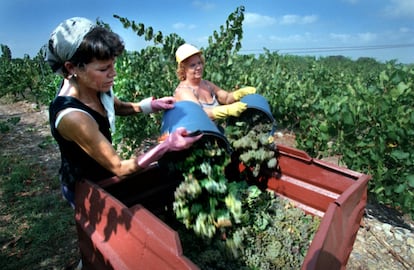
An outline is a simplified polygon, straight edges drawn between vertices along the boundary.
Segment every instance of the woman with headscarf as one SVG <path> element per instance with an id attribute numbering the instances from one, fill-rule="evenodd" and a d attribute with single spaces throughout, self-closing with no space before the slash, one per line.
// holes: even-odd
<path id="1" fill-rule="evenodd" d="M 103 27 L 98 26 L 86 18 L 75 17 L 60 23 L 50 36 L 46 59 L 53 71 L 61 75 L 63 79 L 57 95 L 50 105 L 49 114 L 52 135 L 58 143 L 61 154 L 61 166 L 59 173 L 64 197 L 74 206 L 75 182 L 84 179 L 97 182 L 112 177 L 125 177 L 145 168 L 163 156 L 166 152 L 186 149 L 202 136 L 190 137 L 184 128 L 179 128 L 169 136 L 166 140 L 140 156 L 124 160 L 117 154 L 112 144 L 111 132 L 114 128 L 115 115 L 132 115 L 140 112 L 149 113 L 173 108 L 175 100 L 172 96 L 156 99 L 151 97 L 136 103 L 122 101 L 115 97 L 112 88 L 116 74 L 114 67 L 116 59 L 124 50 L 124 44 L 118 35 Z"/>

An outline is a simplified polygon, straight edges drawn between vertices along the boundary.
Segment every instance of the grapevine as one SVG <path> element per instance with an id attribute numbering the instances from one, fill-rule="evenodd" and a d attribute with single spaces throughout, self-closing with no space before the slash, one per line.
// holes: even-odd
<path id="1" fill-rule="evenodd" d="M 414 97 L 414 65 L 393 61 L 382 63 L 372 58 L 362 57 L 354 61 L 339 55 L 317 58 L 307 56 L 283 55 L 265 48 L 261 54 L 240 54 L 243 35 L 244 7 L 239 5 L 228 17 L 224 24 L 208 38 L 208 46 L 201 48 L 207 60 L 205 68 L 205 79 L 213 81 L 224 89 L 236 89 L 243 85 L 254 85 L 267 100 L 280 127 L 295 132 L 297 148 L 316 158 L 332 156 L 340 157 L 339 164 L 373 177 L 368 184 L 369 197 L 380 203 L 391 206 L 414 217 L 414 151 L 413 129 L 414 119 L 413 101 Z M 131 30 L 148 44 L 145 49 L 125 52 L 116 62 L 117 76 L 114 86 L 115 95 L 120 99 L 138 101 L 148 96 L 158 97 L 172 95 L 172 91 L 178 83 L 174 53 L 177 48 L 186 41 L 176 33 L 166 34 L 151 26 L 119 16 L 113 15 L 124 27 Z M 7 96 L 17 100 L 22 98 L 35 99 L 36 103 L 47 104 L 53 99 L 60 82 L 59 77 L 55 75 L 44 61 L 44 47 L 40 48 L 38 55 L 31 60 L 27 55 L 22 59 L 14 58 L 7 44 L 0 44 L 0 96 Z M 144 139 L 157 135 L 161 115 L 154 114 L 149 117 L 140 115 L 117 119 L 117 128 L 112 140 L 119 149 L 123 157 L 129 157 Z M 106 23 L 98 21 L 102 25 L 109 27 Z"/>
<path id="2" fill-rule="evenodd" d="M 308 215 L 285 199 L 276 196 L 274 192 L 268 191 L 254 184 L 254 180 L 265 172 L 278 170 L 277 155 L 270 132 L 273 124 L 265 122 L 257 113 L 229 122 L 226 128 L 226 133 L 234 150 L 231 156 L 218 142 L 216 138 L 207 136 L 197 143 L 181 158 L 168 163 L 169 169 L 179 171 L 183 176 L 183 180 L 174 193 L 173 212 L 183 226 L 176 228 L 180 235 L 185 253 L 189 258 L 203 269 L 261 269 L 300 268 L 310 243 L 319 225 L 319 218 Z M 244 163 L 246 167 L 253 168 L 253 178 L 242 174 L 232 178 L 229 173 L 235 160 Z"/>

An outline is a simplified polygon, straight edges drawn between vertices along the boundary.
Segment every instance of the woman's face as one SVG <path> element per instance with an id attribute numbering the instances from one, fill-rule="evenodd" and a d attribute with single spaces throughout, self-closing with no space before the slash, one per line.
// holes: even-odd
<path id="1" fill-rule="evenodd" d="M 77 82 L 83 85 L 87 88 L 93 89 L 99 92 L 107 92 L 113 86 L 114 80 L 116 76 L 115 65 L 115 58 L 108 60 L 97 60 L 95 59 L 91 62 L 86 65 L 82 68 L 78 68 L 79 70 L 77 73 Z"/>
<path id="2" fill-rule="evenodd" d="M 193 79 L 202 78 L 204 66 L 203 65 L 200 55 L 197 54 L 192 56 L 187 59 L 185 64 L 186 70 L 186 78 L 189 79 Z"/>

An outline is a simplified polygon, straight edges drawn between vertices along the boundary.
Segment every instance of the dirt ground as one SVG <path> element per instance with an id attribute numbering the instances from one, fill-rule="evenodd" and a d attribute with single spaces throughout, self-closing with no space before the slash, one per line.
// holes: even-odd
<path id="1" fill-rule="evenodd" d="M 47 169 L 48 175 L 56 174 L 58 169 L 60 156 L 57 146 L 52 143 L 52 139 L 48 123 L 48 117 L 46 108 L 37 108 L 36 104 L 31 104 L 25 101 L 21 101 L 11 104 L 4 104 L 0 99 L 0 120 L 8 119 L 19 116 L 20 120 L 13 128 L 12 132 L 0 133 L 0 138 L 3 154 L 7 154 L 8 152 L 17 153 L 22 156 L 29 155 L 37 157 L 41 163 L 45 164 Z M 45 143 L 49 142 L 46 147 Z"/>
<path id="2" fill-rule="evenodd" d="M 366 211 L 366 215 L 363 219 L 350 257 L 348 262 L 347 269 L 396 269 L 414 269 L 414 222 L 408 217 L 388 208 L 372 203 L 368 203 Z M 23 101 L 11 103 L 0 100 L 0 120 L 5 120 L 14 117 L 20 117 L 20 122 L 14 126 L 12 132 L 0 133 L 0 145 L 2 153 L 5 154 L 9 152 L 18 153 L 23 156 L 29 155 L 38 157 L 38 162 L 45 164 L 46 172 L 51 177 L 55 177 L 59 166 L 59 152 L 55 143 L 53 145 L 48 124 L 47 107 L 39 108 L 34 104 Z M 282 132 L 275 137 L 278 143 L 294 146 L 295 142 L 295 136 L 288 132 Z M 336 158 L 327 158 L 328 161 L 335 162 Z M 46 142 L 48 147 L 41 147 Z"/>

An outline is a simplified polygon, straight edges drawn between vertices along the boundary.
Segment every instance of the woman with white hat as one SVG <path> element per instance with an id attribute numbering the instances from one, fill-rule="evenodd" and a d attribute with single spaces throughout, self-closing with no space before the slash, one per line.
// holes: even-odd
<path id="1" fill-rule="evenodd" d="M 256 93 L 256 89 L 253 87 L 245 87 L 235 91 L 231 92 L 222 89 L 213 83 L 202 78 L 203 74 L 205 61 L 201 51 L 197 48 L 190 44 L 185 43 L 178 48 L 176 52 L 177 70 L 177 75 L 180 81 L 174 93 L 175 101 L 186 100 L 193 101 L 201 105 L 209 117 L 214 120 L 225 118 L 229 116 L 238 116 L 247 108 L 247 104 L 239 101 L 244 95 Z"/>
<path id="2" fill-rule="evenodd" d="M 115 97 L 112 88 L 116 76 L 115 65 L 116 58 L 124 51 L 124 44 L 118 35 L 103 27 L 98 26 L 85 18 L 76 17 L 64 21 L 53 31 L 49 39 L 46 59 L 53 71 L 62 76 L 62 82 L 56 97 L 51 103 L 49 109 L 49 118 L 52 135 L 58 143 L 61 154 L 61 167 L 59 171 L 63 195 L 74 208 L 75 188 L 76 181 L 86 179 L 97 182 L 110 177 L 125 177 L 146 167 L 157 160 L 167 152 L 186 149 L 202 136 L 192 137 L 187 136 L 187 131 L 183 128 L 179 128 L 164 141 L 142 155 L 128 159 L 121 159 L 112 145 L 111 128 L 113 132 L 115 115 L 131 115 L 141 112 L 148 113 L 173 108 L 175 100 L 172 96 L 158 99 L 151 97 L 136 103 L 132 102 L 124 102 Z"/>

